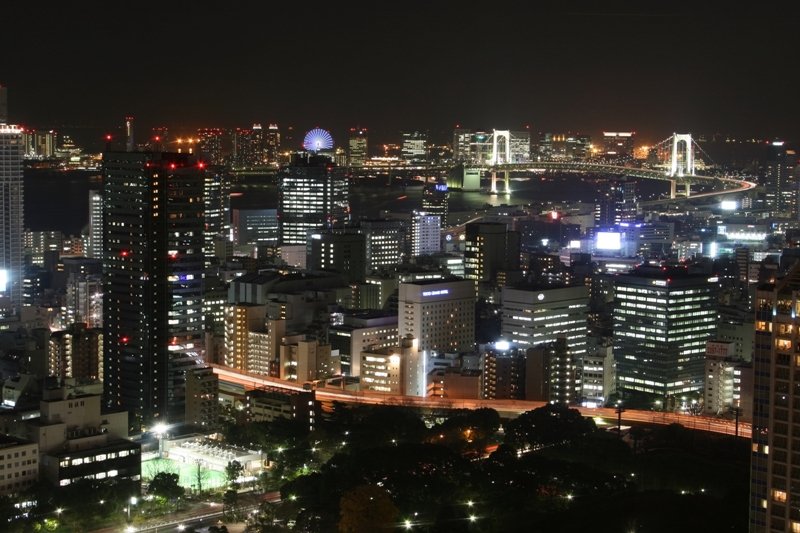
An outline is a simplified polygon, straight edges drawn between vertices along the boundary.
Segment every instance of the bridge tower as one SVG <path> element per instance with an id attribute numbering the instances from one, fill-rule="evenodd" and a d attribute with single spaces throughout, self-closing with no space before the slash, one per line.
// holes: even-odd
<path id="1" fill-rule="evenodd" d="M 691 134 L 680 134 L 674 133 L 672 137 L 672 149 L 671 151 L 669 177 L 676 176 L 695 175 L 695 167 L 693 153 L 693 143 Z M 681 159 L 679 147 L 680 143 L 685 143 L 685 150 Z"/>
<path id="2" fill-rule="evenodd" d="M 493 130 L 493 149 L 491 158 L 489 162 L 492 166 L 500 164 L 507 164 L 511 162 L 511 152 L 510 148 L 511 142 L 510 130 Z M 510 172 L 507 170 L 503 170 L 504 177 L 505 193 L 510 194 Z M 497 193 L 497 172 L 493 168 L 492 173 L 492 183 L 491 192 Z M 505 140 L 503 153 L 501 154 L 498 149 L 499 139 L 501 138 Z"/>
<path id="3" fill-rule="evenodd" d="M 511 158 L 510 147 L 511 141 L 510 130 L 493 130 L 493 150 L 490 164 L 494 165 L 504 163 L 511 163 Z M 503 154 L 498 153 L 498 141 L 501 137 L 505 140 L 505 148 Z M 503 159 L 501 160 L 501 154 Z"/>

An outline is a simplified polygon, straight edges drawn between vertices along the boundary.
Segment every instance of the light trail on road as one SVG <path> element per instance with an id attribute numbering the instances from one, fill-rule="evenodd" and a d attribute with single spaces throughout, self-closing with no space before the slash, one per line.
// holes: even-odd
<path id="1" fill-rule="evenodd" d="M 491 408 L 502 414 L 518 415 L 524 412 L 544 406 L 546 402 L 511 400 L 436 399 L 411 396 L 395 396 L 372 392 L 339 390 L 325 388 L 316 390 L 316 398 L 322 402 L 335 401 L 349 403 L 403 405 L 432 409 L 468 409 Z M 736 428 L 735 422 L 725 419 L 665 412 L 626 410 L 622 414 L 622 421 L 664 425 L 676 423 L 688 428 L 735 436 Z M 221 380 L 238 384 L 251 389 L 266 387 L 275 387 L 293 391 L 301 391 L 305 390 L 302 386 L 275 378 L 268 377 L 210 364 Z M 618 416 L 614 408 L 588 408 L 575 406 L 584 416 L 617 420 Z M 751 438 L 751 424 L 740 421 L 738 425 L 738 436 L 747 439 Z"/>

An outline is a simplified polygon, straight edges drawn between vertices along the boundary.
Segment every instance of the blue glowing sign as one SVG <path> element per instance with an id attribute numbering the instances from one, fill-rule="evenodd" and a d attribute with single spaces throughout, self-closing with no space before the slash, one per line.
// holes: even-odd
<path id="1" fill-rule="evenodd" d="M 422 296 L 425 297 L 431 296 L 448 295 L 450 290 L 446 289 L 440 289 L 442 290 L 426 291 L 422 292 Z"/>
<path id="2" fill-rule="evenodd" d="M 437 191 L 441 191 L 444 192 L 448 191 L 448 186 L 445 184 L 437 184 L 435 187 Z"/>

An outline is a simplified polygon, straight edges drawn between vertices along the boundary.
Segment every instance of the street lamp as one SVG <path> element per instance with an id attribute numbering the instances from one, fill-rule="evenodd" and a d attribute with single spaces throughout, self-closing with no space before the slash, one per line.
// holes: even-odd
<path id="1" fill-rule="evenodd" d="M 128 520 L 129 522 L 131 518 L 130 515 L 131 511 L 131 507 L 137 503 L 137 499 L 136 497 L 132 497 L 131 496 L 130 503 L 127 509 L 128 513 Z"/>

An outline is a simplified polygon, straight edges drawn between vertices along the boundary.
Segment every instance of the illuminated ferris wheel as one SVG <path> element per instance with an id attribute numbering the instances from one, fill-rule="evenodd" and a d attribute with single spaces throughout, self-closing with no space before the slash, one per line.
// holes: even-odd
<path id="1" fill-rule="evenodd" d="M 318 128 L 316 128 L 306 133 L 303 143 L 303 147 L 307 150 L 316 152 L 322 150 L 331 149 L 333 146 L 333 139 L 331 135 L 328 131 Z"/>

